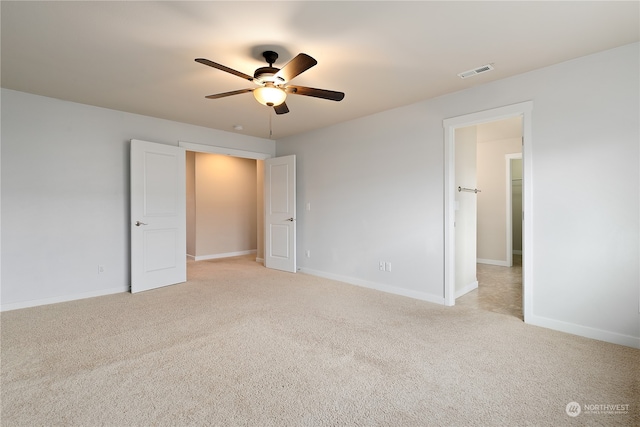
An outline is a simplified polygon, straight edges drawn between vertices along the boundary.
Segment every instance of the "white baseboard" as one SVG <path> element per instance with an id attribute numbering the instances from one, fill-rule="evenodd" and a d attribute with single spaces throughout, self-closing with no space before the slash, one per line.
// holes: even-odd
<path id="1" fill-rule="evenodd" d="M 636 337 L 599 329 L 589 327 L 558 320 L 535 315 L 527 316 L 526 323 L 575 335 L 621 345 L 640 349 L 640 337 Z"/>
<path id="2" fill-rule="evenodd" d="M 193 259 L 196 261 L 208 260 L 224 258 L 239 256 L 253 254 L 257 253 L 257 249 L 252 249 L 254 250 L 249 250 L 233 252 L 224 253 L 198 256 L 194 256 Z"/>
<path id="3" fill-rule="evenodd" d="M 16 303 L 4 304 L 0 306 L 0 312 L 9 311 L 19 309 L 39 306 L 52 304 L 71 301 L 82 299 L 102 296 L 119 293 L 129 292 L 131 286 L 127 285 L 127 286 L 113 288 L 77 294 L 68 295 L 57 297 L 47 298 Z"/>
<path id="4" fill-rule="evenodd" d="M 460 290 L 456 292 L 455 297 L 456 299 L 478 288 L 478 281 L 476 280 L 463 288 Z"/>
<path id="5" fill-rule="evenodd" d="M 509 265 L 506 261 L 502 260 L 478 259 L 476 261 L 476 262 L 482 264 L 486 264 L 500 266 L 509 267 Z"/>
<path id="6" fill-rule="evenodd" d="M 338 281 L 353 285 L 376 290 L 388 293 L 412 298 L 442 305 L 445 303 L 444 297 L 440 297 L 422 292 L 405 289 L 355 278 L 344 276 L 334 274 L 302 267 L 298 270 L 303 273 Z"/>
<path id="7" fill-rule="evenodd" d="M 264 265 L 264 258 L 262 258 L 256 257 L 256 262 Z"/>

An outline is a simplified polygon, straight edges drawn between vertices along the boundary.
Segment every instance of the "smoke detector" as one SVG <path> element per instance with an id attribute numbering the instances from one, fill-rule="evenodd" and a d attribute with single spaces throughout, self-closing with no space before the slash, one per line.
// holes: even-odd
<path id="1" fill-rule="evenodd" d="M 464 79 L 483 73 L 493 70 L 494 68 L 492 65 L 488 64 L 477 68 L 460 73 L 457 75 L 461 78 Z"/>

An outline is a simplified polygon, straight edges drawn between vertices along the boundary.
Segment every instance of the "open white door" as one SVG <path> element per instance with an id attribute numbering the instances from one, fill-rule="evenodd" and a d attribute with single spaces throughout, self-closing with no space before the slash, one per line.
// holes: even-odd
<path id="1" fill-rule="evenodd" d="M 136 140 L 131 140 L 131 293 L 157 288 L 186 281 L 186 177 L 185 152 L 184 148 Z"/>
<path id="2" fill-rule="evenodd" d="M 266 159 L 264 166 L 265 241 L 265 267 L 291 272 L 296 272 L 296 180 L 295 155 Z"/>

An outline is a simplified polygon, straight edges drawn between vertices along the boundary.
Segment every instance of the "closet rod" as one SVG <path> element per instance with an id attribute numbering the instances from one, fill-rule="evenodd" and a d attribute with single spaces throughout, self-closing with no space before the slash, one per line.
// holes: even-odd
<path id="1" fill-rule="evenodd" d="M 464 188 L 459 186 L 458 189 L 459 192 L 463 192 L 462 191 L 466 192 L 470 192 L 477 193 L 481 192 L 481 190 L 477 189 Z"/>

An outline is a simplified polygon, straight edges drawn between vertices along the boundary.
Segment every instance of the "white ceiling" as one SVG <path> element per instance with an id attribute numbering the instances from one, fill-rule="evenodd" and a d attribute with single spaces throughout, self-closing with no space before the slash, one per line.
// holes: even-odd
<path id="1" fill-rule="evenodd" d="M 431 1 L 319 2 L 169 1 L 51 2 L 1 1 L 1 87 L 72 101 L 234 132 L 233 125 L 242 125 L 247 135 L 269 138 L 270 121 L 276 139 L 449 93 L 639 40 L 639 1 L 502 2 L 443 2 Z M 214 100 L 203 98 L 207 95 L 256 86 L 236 76 L 196 63 L 193 59 L 203 57 L 250 75 L 262 65 L 261 52 L 267 48 L 280 53 L 279 68 L 301 51 L 317 59 L 319 64 L 294 79 L 293 84 L 346 92 L 346 98 L 341 102 L 291 95 L 286 99 L 291 113 L 279 116 L 255 101 L 250 93 Z M 457 74 L 490 63 L 495 70 L 462 81 Z"/>
<path id="2" fill-rule="evenodd" d="M 476 139 L 478 143 L 483 143 L 506 139 L 522 138 L 522 118 L 518 116 L 512 118 L 484 123 L 476 125 Z"/>

